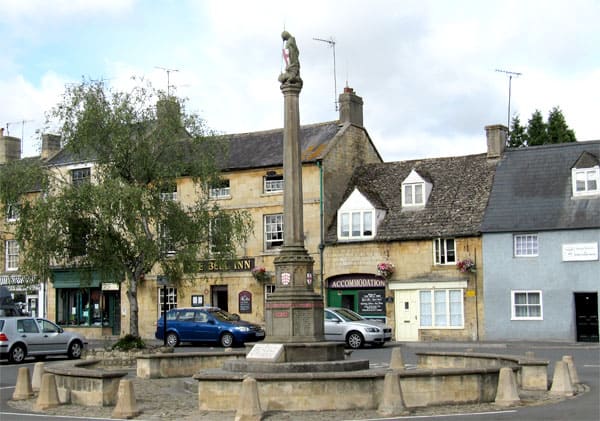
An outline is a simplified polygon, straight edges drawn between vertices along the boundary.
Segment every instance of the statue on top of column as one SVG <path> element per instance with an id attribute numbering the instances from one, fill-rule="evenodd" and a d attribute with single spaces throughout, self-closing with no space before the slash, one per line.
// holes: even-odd
<path id="1" fill-rule="evenodd" d="M 282 88 L 286 86 L 294 86 L 301 88 L 303 84 L 300 74 L 299 51 L 294 37 L 288 31 L 283 31 L 281 35 L 282 38 L 285 42 L 285 46 L 283 50 L 283 55 L 286 65 L 285 72 L 280 74 L 278 79 Z"/>

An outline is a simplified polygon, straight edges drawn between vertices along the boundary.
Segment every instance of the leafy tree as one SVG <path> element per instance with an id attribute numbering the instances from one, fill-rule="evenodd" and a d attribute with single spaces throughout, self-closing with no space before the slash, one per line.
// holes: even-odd
<path id="1" fill-rule="evenodd" d="M 561 143 L 576 142 L 575 132 L 569 128 L 561 111 L 558 107 L 554 107 L 550 112 L 548 118 L 547 129 L 548 143 Z"/>
<path id="2" fill-rule="evenodd" d="M 93 162 L 91 182 L 74 184 L 60 167 L 15 165 L 0 170 L 0 197 L 3 204 L 20 202 L 21 212 L 16 231 L 23 259 L 22 272 L 44 276 L 49 275 L 51 265 L 98 270 L 106 279 L 123 281 L 130 306 L 130 335 L 139 336 L 137 291 L 146 274 L 154 270 L 167 276 L 170 282 L 182 282 L 198 272 L 200 260 L 208 257 L 220 260 L 234 257 L 236 248 L 245 242 L 252 229 L 251 219 L 246 212 L 225 211 L 209 200 L 208 189 L 219 180 L 219 165 L 228 153 L 219 138 L 211 134 L 198 116 L 185 113 L 184 101 L 155 90 L 148 84 L 139 84 L 128 92 L 112 91 L 101 82 L 83 82 L 67 89 L 62 100 L 49 114 L 49 118 L 59 121 L 64 148 L 62 152 L 79 161 Z M 193 180 L 193 204 L 171 199 L 177 180 Z M 35 180 L 43 193 L 26 199 L 27 192 L 31 192 L 31 180 Z"/>
<path id="3" fill-rule="evenodd" d="M 507 146 L 512 147 L 526 147 L 528 143 L 527 135 L 525 127 L 521 125 L 519 116 L 515 115 L 513 118 Z"/>
<path id="4" fill-rule="evenodd" d="M 542 113 L 538 110 L 536 110 L 528 122 L 527 130 L 528 146 L 534 146 L 543 144 L 547 143 L 547 132 L 546 125 L 543 120 Z"/>

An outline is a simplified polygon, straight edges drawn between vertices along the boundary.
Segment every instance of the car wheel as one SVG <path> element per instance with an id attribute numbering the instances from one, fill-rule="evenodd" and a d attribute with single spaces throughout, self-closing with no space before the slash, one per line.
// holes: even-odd
<path id="1" fill-rule="evenodd" d="M 176 347 L 178 344 L 179 346 L 179 339 L 178 335 L 174 332 L 170 332 L 167 334 L 166 341 L 167 345 L 171 347 Z"/>
<path id="2" fill-rule="evenodd" d="M 82 354 L 82 343 L 76 340 L 71 343 L 68 349 L 68 357 L 71 359 L 77 359 L 81 358 Z"/>
<path id="3" fill-rule="evenodd" d="M 226 332 L 221 335 L 220 342 L 223 347 L 230 347 L 233 345 L 234 339 L 232 334 L 228 332 Z"/>
<path id="4" fill-rule="evenodd" d="M 19 344 L 17 344 L 13 346 L 13 347 L 10 351 L 8 357 L 9 361 L 13 363 L 21 363 L 25 359 L 26 353 L 26 349 L 23 345 Z"/>
<path id="5" fill-rule="evenodd" d="M 364 343 L 364 339 L 361 333 L 355 331 L 348 333 L 346 340 L 348 346 L 353 349 L 357 349 L 362 347 Z"/>

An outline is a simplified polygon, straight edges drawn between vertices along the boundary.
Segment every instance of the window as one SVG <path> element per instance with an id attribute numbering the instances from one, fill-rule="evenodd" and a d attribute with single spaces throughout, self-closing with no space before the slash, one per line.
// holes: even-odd
<path id="1" fill-rule="evenodd" d="M 284 182 L 283 175 L 279 174 L 273 175 L 268 175 L 264 177 L 264 193 L 271 193 L 282 192 L 284 188 Z"/>
<path id="2" fill-rule="evenodd" d="M 402 184 L 403 196 L 403 206 L 419 206 L 425 204 L 424 197 L 425 183 L 414 183 L 410 184 Z"/>
<path id="3" fill-rule="evenodd" d="M 166 189 L 160 193 L 160 196 L 161 200 L 166 201 L 176 201 L 177 199 L 177 186 L 175 186 L 169 189 Z"/>
<path id="4" fill-rule="evenodd" d="M 6 261 L 5 267 L 6 271 L 14 271 L 18 270 L 19 264 L 19 243 L 15 240 L 7 240 L 5 243 L 5 263 Z"/>
<path id="5" fill-rule="evenodd" d="M 159 315 L 162 315 L 163 311 L 168 311 L 172 309 L 177 308 L 177 288 L 173 288 L 167 287 L 166 302 L 165 300 L 163 288 L 158 288 L 158 309 Z"/>
<path id="6" fill-rule="evenodd" d="M 420 300 L 420 327 L 431 328 L 461 328 L 464 326 L 463 309 L 463 292 L 459 289 L 436 289 L 434 290 L 425 290 L 419 292 Z"/>
<path id="7" fill-rule="evenodd" d="M 58 288 L 56 295 L 56 320 L 59 325 L 84 326 L 102 326 L 103 311 L 108 309 L 101 309 L 101 301 L 102 293 L 100 288 Z"/>
<path id="8" fill-rule="evenodd" d="M 576 169 L 572 169 L 573 189 L 573 195 L 578 196 L 595 195 L 600 194 L 600 170 L 599 166 L 594 168 Z"/>
<path id="9" fill-rule="evenodd" d="M 217 182 L 210 187 L 209 194 L 210 199 L 215 199 L 230 198 L 230 181 L 227 179 L 222 179 Z"/>
<path id="10" fill-rule="evenodd" d="M 78 186 L 90 182 L 91 170 L 89 167 L 85 167 L 87 168 L 83 168 L 75 169 L 71 170 L 71 178 L 73 186 Z"/>
<path id="11" fill-rule="evenodd" d="M 434 261 L 436 265 L 456 264 L 455 247 L 455 239 L 448 239 L 440 238 L 434 240 Z"/>
<path id="12" fill-rule="evenodd" d="M 91 223 L 88 219 L 80 218 L 73 218 L 69 224 L 70 246 L 70 253 L 71 257 L 83 256 L 87 254 L 87 245 L 92 229 Z"/>
<path id="13" fill-rule="evenodd" d="M 20 206 L 17 204 L 10 204 L 7 206 L 6 213 L 6 218 L 7 222 L 13 222 L 18 220 L 20 212 Z"/>
<path id="14" fill-rule="evenodd" d="M 209 231 L 209 245 L 211 254 L 217 254 L 226 251 L 231 241 L 231 227 L 229 226 L 230 220 L 224 216 L 212 219 L 208 222 L 210 226 Z"/>
<path id="15" fill-rule="evenodd" d="M 524 234 L 522 235 L 514 235 L 514 257 L 531 257 L 538 256 L 538 234 Z"/>
<path id="16" fill-rule="evenodd" d="M 511 304 L 512 311 L 511 320 L 543 320 L 542 303 L 542 295 L 541 291 L 512 291 Z"/>
<path id="17" fill-rule="evenodd" d="M 17 332 L 22 333 L 39 333 L 39 330 L 37 325 L 34 319 L 23 319 L 17 321 Z"/>
<path id="18" fill-rule="evenodd" d="M 359 211 L 339 212 L 340 221 L 338 237 L 341 239 L 351 239 L 370 238 L 374 237 L 374 217 L 373 219 L 374 212 L 372 209 L 367 211 Z"/>
<path id="19" fill-rule="evenodd" d="M 278 248 L 283 245 L 283 214 L 276 214 L 274 215 L 265 215 L 264 220 L 265 244 L 265 249 L 270 250 Z"/>
<path id="20" fill-rule="evenodd" d="M 170 233 L 168 228 L 165 224 L 161 224 L 159 230 L 159 234 L 160 248 L 161 252 L 164 255 L 168 256 L 176 254 L 175 243 Z"/>

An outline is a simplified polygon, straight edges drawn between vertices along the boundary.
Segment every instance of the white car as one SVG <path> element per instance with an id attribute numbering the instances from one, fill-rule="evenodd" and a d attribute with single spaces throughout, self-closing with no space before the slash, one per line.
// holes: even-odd
<path id="1" fill-rule="evenodd" d="M 43 358 L 49 355 L 66 355 L 74 360 L 80 358 L 87 343 L 86 339 L 78 333 L 65 331 L 51 321 L 42 318 L 28 317 L 0 317 L 0 358 L 7 358 L 10 362 L 21 363 L 28 356 L 33 356 L 37 358 Z"/>
<path id="2" fill-rule="evenodd" d="M 345 308 L 336 308 L 330 307 L 325 309 L 324 314 L 324 327 L 325 339 L 329 341 L 342 341 L 346 343 L 348 347 L 355 349 L 361 348 L 365 344 L 370 344 L 376 346 L 382 346 L 387 342 L 391 340 L 391 328 L 385 324 L 379 321 L 366 319 L 353 311 Z"/>

